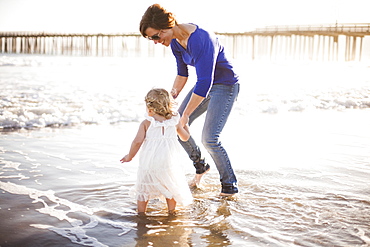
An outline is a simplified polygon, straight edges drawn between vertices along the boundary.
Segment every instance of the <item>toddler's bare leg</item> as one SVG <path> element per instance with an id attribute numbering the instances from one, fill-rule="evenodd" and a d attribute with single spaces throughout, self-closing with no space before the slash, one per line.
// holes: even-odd
<path id="1" fill-rule="evenodd" d="M 166 198 L 168 209 L 169 214 L 173 214 L 175 211 L 176 206 L 176 202 L 173 198 L 171 199 Z"/>
<path id="2" fill-rule="evenodd" d="M 138 200 L 137 202 L 137 206 L 138 214 L 145 214 L 148 202 L 149 201 L 140 201 Z"/>

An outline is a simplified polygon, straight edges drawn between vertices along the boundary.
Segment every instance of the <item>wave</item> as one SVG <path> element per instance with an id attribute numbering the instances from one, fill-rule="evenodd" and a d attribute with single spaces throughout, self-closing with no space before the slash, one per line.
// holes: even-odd
<path id="1" fill-rule="evenodd" d="M 275 95 L 260 95 L 260 96 L 255 103 L 259 105 L 258 109 L 264 113 L 293 112 L 301 112 L 315 110 L 335 110 L 339 111 L 351 109 L 363 109 L 370 108 L 370 88 L 360 88 L 358 89 L 351 89 L 338 91 L 324 92 L 326 91 L 318 92 L 307 92 L 303 94 L 288 97 Z"/>
<path id="2" fill-rule="evenodd" d="M 59 106 L 13 107 L 3 107 L 0 111 L 0 129 L 6 130 L 13 129 L 22 129 L 20 128 L 30 129 L 47 127 L 51 127 L 74 126 L 84 124 L 114 124 L 122 122 L 129 122 L 138 121 L 139 116 L 134 112 L 127 110 L 124 113 L 119 111 L 115 108 L 96 108 L 93 106 L 88 106 L 84 107 L 84 105 L 76 107 L 66 106 Z"/>
<path id="3" fill-rule="evenodd" d="M 60 97 L 56 95 L 46 97 L 40 93 L 35 92 L 10 95 L 1 95 L 0 104 L 0 129 L 6 130 L 13 129 L 30 129 L 48 127 L 74 126 L 83 124 L 115 124 L 123 122 L 138 122 L 142 117 L 142 113 L 145 108 L 144 104 L 136 97 L 132 96 L 125 99 L 96 94 L 90 96 L 86 91 L 81 97 L 71 96 Z M 253 112 L 269 114 L 275 114 L 287 112 L 300 112 L 324 110 L 332 110 L 339 111 L 357 109 L 370 109 L 370 89 L 361 88 L 363 89 L 339 92 L 324 93 L 312 95 L 302 95 L 297 97 L 285 98 L 274 95 L 259 95 L 255 98 L 251 99 L 246 96 L 241 95 L 242 99 L 238 100 L 235 107 L 236 112 L 243 115 Z M 131 103 L 138 101 L 136 104 Z"/>
<path id="4" fill-rule="evenodd" d="M 171 59 L 149 58 L 70 57 L 64 56 L 16 55 L 0 56 L 0 88 L 0 130 L 27 129 L 49 127 L 72 126 L 84 124 L 114 124 L 122 122 L 132 122 L 141 119 L 145 111 L 143 100 L 146 90 L 159 85 L 166 88 L 172 85 L 173 73 L 168 73 L 169 69 L 177 71 Z M 300 112 L 330 110 L 338 111 L 370 108 L 370 85 L 368 77 L 369 67 L 363 65 L 345 64 L 272 64 L 237 61 L 237 68 L 240 73 L 241 91 L 235 106 L 235 111 L 242 115 L 253 113 L 277 114 L 287 112 Z M 189 83 L 185 86 L 193 85 L 195 78 L 194 71 L 190 70 Z"/>

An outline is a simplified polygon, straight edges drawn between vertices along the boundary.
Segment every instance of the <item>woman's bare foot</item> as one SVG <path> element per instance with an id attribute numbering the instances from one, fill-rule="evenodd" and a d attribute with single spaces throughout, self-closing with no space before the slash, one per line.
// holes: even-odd
<path id="1" fill-rule="evenodd" d="M 206 170 L 201 174 L 195 174 L 194 178 L 189 182 L 189 186 L 192 187 L 199 187 L 199 185 L 201 182 L 203 175 L 205 175 L 210 169 L 209 165 L 207 164 L 208 167 L 205 167 L 208 169 Z"/>

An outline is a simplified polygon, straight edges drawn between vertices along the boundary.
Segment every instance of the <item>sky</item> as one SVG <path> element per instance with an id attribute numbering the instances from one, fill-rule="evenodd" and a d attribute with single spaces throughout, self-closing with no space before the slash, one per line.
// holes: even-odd
<path id="1" fill-rule="evenodd" d="M 111 33 L 125 33 L 138 32 L 139 22 L 146 9 L 153 3 L 158 3 L 162 5 L 168 10 L 174 13 L 179 23 L 195 23 L 214 32 L 243 32 L 274 25 L 304 25 L 346 23 L 370 23 L 370 16 L 368 12 L 370 5 L 370 0 L 211 0 L 157 0 L 36 0 L 0 0 L 0 31 L 33 31 L 94 33 L 98 32 Z"/>

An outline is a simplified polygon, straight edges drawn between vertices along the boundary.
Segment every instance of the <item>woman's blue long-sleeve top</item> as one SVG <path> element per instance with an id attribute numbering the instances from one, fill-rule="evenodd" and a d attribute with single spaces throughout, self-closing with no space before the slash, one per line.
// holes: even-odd
<path id="1" fill-rule="evenodd" d="M 186 49 L 179 44 L 174 38 L 171 42 L 171 49 L 176 59 L 177 65 L 178 75 L 188 77 L 188 65 L 195 67 L 197 77 L 197 81 L 193 92 L 199 96 L 206 97 L 210 89 L 213 84 L 220 84 L 233 85 L 238 81 L 238 77 L 235 73 L 232 65 L 226 57 L 223 45 L 220 44 L 216 35 L 212 34 L 198 27 L 189 37 Z"/>

